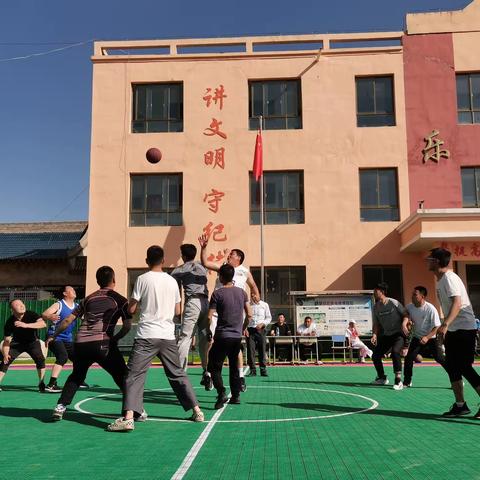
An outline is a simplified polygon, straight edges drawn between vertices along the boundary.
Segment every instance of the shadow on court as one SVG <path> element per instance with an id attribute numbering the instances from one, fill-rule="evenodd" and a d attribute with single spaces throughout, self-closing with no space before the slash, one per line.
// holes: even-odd
<path id="1" fill-rule="evenodd" d="M 32 418 L 44 423 L 59 423 L 57 422 L 52 422 L 52 409 L 36 409 L 32 408 L 10 407 L 4 408 L 0 406 L 0 416 L 19 418 Z M 107 424 L 105 421 L 100 421 L 94 418 L 93 416 L 69 410 L 67 411 L 62 422 L 73 422 L 96 427 L 105 428 Z"/>
<path id="2" fill-rule="evenodd" d="M 291 409 L 304 410 L 309 412 L 338 413 L 357 413 L 361 415 L 367 415 L 382 416 L 421 420 L 430 420 L 435 421 L 459 423 L 467 425 L 476 426 L 480 425 L 480 421 L 473 418 L 469 421 L 469 417 L 443 418 L 438 414 L 418 412 L 412 412 L 393 410 L 380 409 L 378 408 L 366 411 L 365 408 L 352 407 L 318 403 L 292 403 L 294 402 L 284 403 L 256 402 L 245 402 L 250 405 L 261 406 L 278 406 Z"/>

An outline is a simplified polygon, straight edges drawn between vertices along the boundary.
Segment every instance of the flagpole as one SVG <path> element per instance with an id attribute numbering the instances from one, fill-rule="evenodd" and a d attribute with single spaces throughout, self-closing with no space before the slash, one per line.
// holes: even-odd
<path id="1" fill-rule="evenodd" d="M 261 299 L 264 300 L 265 298 L 265 290 L 264 259 L 264 189 L 263 166 L 263 161 L 262 164 L 262 174 L 260 178 L 260 246 L 261 268 L 261 280 L 260 285 Z M 260 135 L 262 132 L 263 116 L 259 116 L 259 127 Z M 262 148 L 263 150 L 263 143 Z"/>

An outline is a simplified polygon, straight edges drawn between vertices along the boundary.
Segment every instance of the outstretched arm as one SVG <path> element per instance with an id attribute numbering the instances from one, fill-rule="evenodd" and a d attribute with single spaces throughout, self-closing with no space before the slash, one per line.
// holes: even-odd
<path id="1" fill-rule="evenodd" d="M 250 289 L 252 299 L 255 301 L 259 301 L 260 300 L 260 296 L 258 288 L 252 275 L 251 272 L 248 272 L 247 283 Z"/>
<path id="2" fill-rule="evenodd" d="M 200 257 L 201 262 L 204 267 L 208 269 L 214 271 L 218 271 L 220 267 L 216 264 L 212 262 L 207 260 L 207 255 L 206 248 L 208 244 L 209 237 L 205 234 L 202 234 L 198 239 L 201 248 Z"/>

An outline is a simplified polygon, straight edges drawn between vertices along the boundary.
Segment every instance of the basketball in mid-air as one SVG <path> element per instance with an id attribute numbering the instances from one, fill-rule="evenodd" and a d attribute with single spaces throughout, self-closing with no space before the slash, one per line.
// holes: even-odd
<path id="1" fill-rule="evenodd" d="M 153 147 L 149 149 L 148 149 L 146 153 L 146 158 L 150 163 L 154 164 L 158 163 L 161 159 L 162 158 L 162 154 L 160 150 L 157 148 Z"/>

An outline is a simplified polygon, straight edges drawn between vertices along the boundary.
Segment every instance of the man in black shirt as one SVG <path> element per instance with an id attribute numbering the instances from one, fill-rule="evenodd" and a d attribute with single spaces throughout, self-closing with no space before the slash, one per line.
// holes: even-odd
<path id="1" fill-rule="evenodd" d="M 270 336 L 281 337 L 285 337 L 293 335 L 290 328 L 286 322 L 285 314 L 279 313 L 277 318 L 277 322 L 272 325 L 270 333 Z M 273 341 L 277 343 L 275 343 L 275 352 L 278 356 L 278 360 L 285 358 L 288 361 L 292 361 L 292 343 L 282 343 L 282 339 L 277 342 L 274 338 Z"/>
<path id="2" fill-rule="evenodd" d="M 25 352 L 29 354 L 35 362 L 37 369 L 39 380 L 39 391 L 43 393 L 45 390 L 44 378 L 45 372 L 45 359 L 38 336 L 38 330 L 46 327 L 46 324 L 40 315 L 31 311 L 27 311 L 23 301 L 16 299 L 10 302 L 12 314 L 7 320 L 4 327 L 4 341 L 2 351 L 2 359 L 0 363 L 0 386 L 10 365 L 21 353 Z"/>
<path id="3" fill-rule="evenodd" d="M 222 379 L 222 368 L 225 358 L 228 357 L 229 363 L 229 382 L 232 396 L 230 400 L 230 404 L 239 404 L 241 387 L 237 361 L 241 346 L 242 334 L 245 330 L 252 317 L 252 310 L 247 295 L 244 290 L 233 285 L 233 279 L 235 272 L 234 267 L 228 264 L 223 264 L 219 270 L 219 279 L 223 286 L 213 292 L 210 302 L 208 317 L 210 323 L 216 311 L 218 318 L 212 347 L 209 353 L 208 362 L 208 370 L 211 374 L 213 384 L 217 391 L 218 395 L 215 409 L 221 409 L 227 401 L 226 391 Z M 244 312 L 246 315 L 244 320 Z"/>

